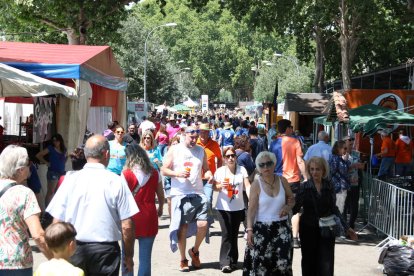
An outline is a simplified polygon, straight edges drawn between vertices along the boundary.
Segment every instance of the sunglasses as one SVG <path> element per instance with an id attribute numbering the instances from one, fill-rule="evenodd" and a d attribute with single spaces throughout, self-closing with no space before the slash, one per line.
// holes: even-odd
<path id="1" fill-rule="evenodd" d="M 150 137 L 144 137 L 145 140 L 148 140 L 146 139 L 150 140 L 152 138 Z"/>
<path id="2" fill-rule="evenodd" d="M 197 133 L 198 135 L 200 132 L 200 130 L 195 130 L 191 129 L 193 130 L 187 130 L 184 132 L 191 134 Z"/>
<path id="3" fill-rule="evenodd" d="M 227 158 L 236 158 L 236 154 L 229 154 L 224 156 Z"/>
<path id="4" fill-rule="evenodd" d="M 260 163 L 257 165 L 261 168 L 267 167 L 268 168 L 274 165 L 274 162 L 272 161 L 267 161 L 269 162 Z"/>
<path id="5" fill-rule="evenodd" d="M 124 134 L 124 131 L 116 131 L 117 134 Z"/>

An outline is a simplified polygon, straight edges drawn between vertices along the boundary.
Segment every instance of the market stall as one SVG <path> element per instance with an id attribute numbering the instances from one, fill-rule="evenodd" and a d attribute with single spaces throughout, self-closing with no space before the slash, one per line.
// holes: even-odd
<path id="1" fill-rule="evenodd" d="M 64 45 L 11 42 L 0 42 L 0 62 L 44 78 L 50 79 L 67 86 L 75 87 L 76 91 L 75 99 L 57 96 L 52 100 L 48 99 L 48 103 L 56 106 L 56 123 L 57 131 L 63 136 L 69 151 L 81 144 L 87 127 L 93 132 L 99 133 L 105 129 L 108 121 L 116 120 L 125 126 L 126 120 L 126 96 L 125 92 L 127 85 L 122 71 L 115 59 L 110 47 L 104 46 Z M 26 98 L 19 97 L 14 99 L 18 102 Z M 39 103 L 46 107 L 44 100 Z M 34 112 L 36 122 L 38 113 Z"/>

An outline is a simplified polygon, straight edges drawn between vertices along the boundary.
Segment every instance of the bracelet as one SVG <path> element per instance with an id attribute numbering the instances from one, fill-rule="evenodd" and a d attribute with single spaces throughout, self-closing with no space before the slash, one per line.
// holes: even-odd
<path id="1" fill-rule="evenodd" d="M 251 231 L 253 231 L 253 228 L 246 228 L 245 230 L 246 232 Z"/>

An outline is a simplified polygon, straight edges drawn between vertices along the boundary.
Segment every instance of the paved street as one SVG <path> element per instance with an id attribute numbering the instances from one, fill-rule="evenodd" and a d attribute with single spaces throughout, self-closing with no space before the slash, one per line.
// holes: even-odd
<path id="1" fill-rule="evenodd" d="M 379 263 L 377 263 L 379 252 L 375 245 L 378 241 L 374 235 L 361 234 L 359 243 L 343 241 L 336 244 L 335 271 L 335 275 L 340 276 L 347 276 L 351 275 L 364 276 L 368 276 L 382 275 Z M 152 267 L 153 275 L 182 275 L 183 273 L 178 271 L 179 260 L 179 256 L 178 252 L 172 253 L 169 248 L 168 229 L 169 219 L 167 216 L 163 216 L 160 221 L 160 229 L 154 244 L 152 259 Z M 221 239 L 220 234 L 220 227 L 217 220 L 211 229 L 211 235 L 210 244 L 202 244 L 200 252 L 200 257 L 203 265 L 203 269 L 196 271 L 191 271 L 190 274 L 199 275 L 221 275 L 218 264 L 220 243 Z M 300 260 L 301 254 L 299 249 L 295 249 L 294 254 L 293 271 L 295 276 L 301 275 Z M 244 254 L 245 242 L 240 232 L 239 247 L 240 256 L 239 259 L 239 266 L 241 268 Z M 38 265 L 45 260 L 42 254 L 34 252 L 34 268 L 37 268 Z M 137 253 L 138 249 L 136 243 L 135 250 L 135 273 L 137 270 Z M 236 270 L 231 275 L 242 275 L 241 270 Z M 195 241 L 191 238 L 188 243 L 190 245 Z M 166 208 L 164 214 L 168 214 Z"/>

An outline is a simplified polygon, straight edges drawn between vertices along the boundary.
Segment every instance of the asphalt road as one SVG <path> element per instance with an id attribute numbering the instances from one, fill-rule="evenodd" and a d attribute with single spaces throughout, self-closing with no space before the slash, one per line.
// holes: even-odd
<path id="1" fill-rule="evenodd" d="M 356 242 L 344 240 L 337 240 L 335 251 L 335 275 L 342 276 L 356 275 L 359 276 L 368 276 L 382 275 L 382 268 L 377 262 L 379 254 L 379 249 L 374 246 L 381 240 L 374 234 L 364 230 L 360 235 L 360 240 Z M 181 275 L 184 273 L 178 271 L 179 263 L 180 258 L 178 252 L 172 253 L 169 246 L 169 235 L 168 230 L 169 222 L 169 218 L 165 215 L 160 218 L 160 223 L 159 232 L 155 240 L 152 257 L 152 275 Z M 200 257 L 202 264 L 202 269 L 195 271 L 191 271 L 186 274 L 201 275 L 221 275 L 219 268 L 219 251 L 221 239 L 220 225 L 217 220 L 210 229 L 211 235 L 210 244 L 202 244 L 200 250 Z M 245 241 L 241 231 L 239 237 L 239 270 L 233 271 L 230 275 L 242 275 L 241 269 L 244 255 Z M 294 249 L 293 274 L 298 276 L 302 274 L 300 264 L 301 254 L 300 249 Z M 34 270 L 42 262 L 46 260 L 41 253 L 34 252 Z M 135 255 L 134 259 L 135 263 L 135 276 L 137 271 L 137 265 L 138 247 L 136 242 L 135 247 Z M 194 242 L 194 238 L 190 238 L 187 243 L 190 247 Z M 166 208 L 164 214 L 168 214 Z M 243 229 L 242 224 L 240 229 Z M 358 225 L 359 229 L 362 226 Z"/>

